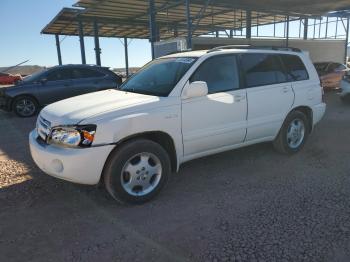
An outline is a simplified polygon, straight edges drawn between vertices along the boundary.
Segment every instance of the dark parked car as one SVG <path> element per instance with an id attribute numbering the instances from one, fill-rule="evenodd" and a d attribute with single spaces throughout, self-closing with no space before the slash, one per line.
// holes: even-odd
<path id="1" fill-rule="evenodd" d="M 320 63 L 315 63 L 314 65 L 320 78 L 322 85 L 325 90 L 336 89 L 334 88 L 339 88 L 340 86 L 341 81 L 349 69 L 344 65 L 339 63 L 333 62 L 318 62 Z"/>
<path id="2" fill-rule="evenodd" d="M 25 117 L 30 117 L 37 113 L 39 108 L 48 104 L 71 97 L 87 93 L 108 89 L 116 88 L 120 86 L 122 82 L 121 77 L 104 67 L 85 65 L 64 65 L 54 67 L 37 73 L 25 78 L 14 86 L 0 88 L 0 108 L 9 111 L 14 111 L 18 116 Z"/>

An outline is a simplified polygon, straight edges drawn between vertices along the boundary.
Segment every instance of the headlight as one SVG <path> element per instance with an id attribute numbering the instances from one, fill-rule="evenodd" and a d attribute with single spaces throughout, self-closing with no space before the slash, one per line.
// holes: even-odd
<path id="1" fill-rule="evenodd" d="M 96 131 L 96 125 L 86 125 L 82 126 L 59 126 L 52 128 L 52 129 L 47 141 L 50 144 L 55 144 L 68 147 L 90 147 L 93 142 Z"/>

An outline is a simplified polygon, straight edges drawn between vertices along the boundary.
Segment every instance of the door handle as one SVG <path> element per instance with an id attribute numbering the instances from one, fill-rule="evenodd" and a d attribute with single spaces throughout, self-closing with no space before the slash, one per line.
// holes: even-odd
<path id="1" fill-rule="evenodd" d="M 236 95 L 234 98 L 236 102 L 238 102 L 242 101 L 246 99 L 246 96 L 244 95 Z"/>
<path id="2" fill-rule="evenodd" d="M 289 87 L 285 87 L 282 89 L 282 93 L 288 93 L 289 91 Z"/>

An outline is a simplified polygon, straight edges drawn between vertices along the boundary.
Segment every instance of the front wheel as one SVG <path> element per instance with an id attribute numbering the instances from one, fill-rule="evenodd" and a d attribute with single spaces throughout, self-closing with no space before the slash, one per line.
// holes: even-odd
<path id="1" fill-rule="evenodd" d="M 305 143 L 308 137 L 310 130 L 309 122 L 305 114 L 299 111 L 294 111 L 289 114 L 284 122 L 280 131 L 274 142 L 274 146 L 277 151 L 286 154 L 293 154 L 301 150 Z"/>
<path id="2" fill-rule="evenodd" d="M 168 155 L 161 145 L 152 141 L 143 139 L 138 139 L 129 142 L 114 150 L 108 159 L 105 166 L 103 175 L 104 177 L 105 187 L 112 197 L 119 201 L 119 202 L 131 204 L 140 204 L 148 201 L 154 198 L 161 190 L 167 182 L 171 171 L 170 160 Z"/>
<path id="3" fill-rule="evenodd" d="M 23 117 L 30 117 L 36 114 L 38 110 L 38 104 L 34 98 L 27 96 L 23 96 L 16 98 L 13 103 L 13 110 L 18 116 Z"/>

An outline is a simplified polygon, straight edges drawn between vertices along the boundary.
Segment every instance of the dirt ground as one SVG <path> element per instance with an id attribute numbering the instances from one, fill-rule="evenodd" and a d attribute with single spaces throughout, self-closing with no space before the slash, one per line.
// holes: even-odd
<path id="1" fill-rule="evenodd" d="M 326 98 L 328 105 L 326 116 L 315 129 L 303 151 L 296 155 L 289 157 L 277 154 L 270 144 L 261 144 L 220 154 L 190 162 L 181 167 L 180 174 L 174 174 L 162 194 L 154 201 L 141 206 L 122 206 L 112 200 L 105 191 L 94 187 L 76 185 L 49 177 L 35 167 L 29 153 L 27 135 L 34 127 L 35 119 L 20 119 L 10 114 L 0 112 L 0 261 L 294 261 L 349 261 L 350 257 L 350 105 L 342 104 L 336 94 L 328 94 Z"/>

